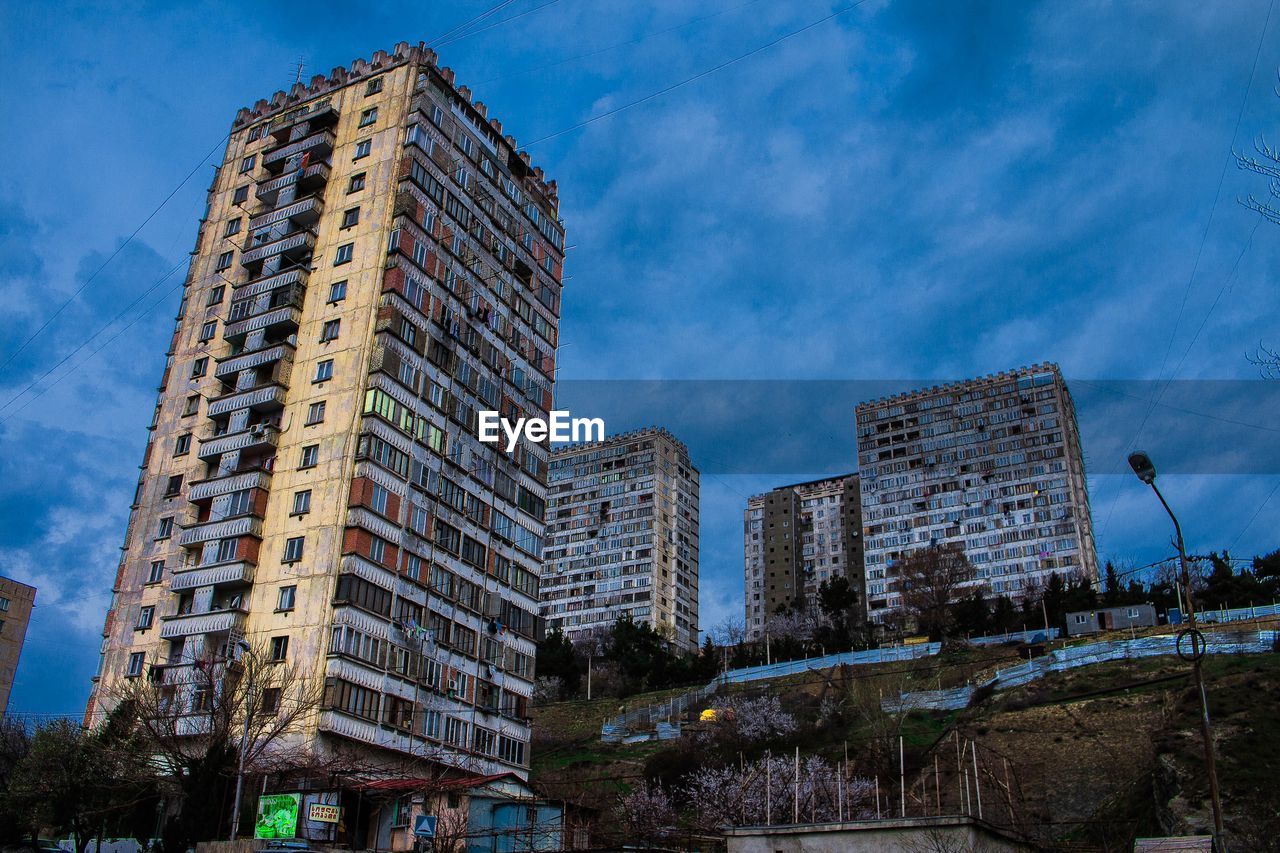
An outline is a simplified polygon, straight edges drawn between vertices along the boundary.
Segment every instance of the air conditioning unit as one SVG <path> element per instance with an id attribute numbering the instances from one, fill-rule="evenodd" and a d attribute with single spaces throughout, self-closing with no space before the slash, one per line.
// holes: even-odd
<path id="1" fill-rule="evenodd" d="M 254 437 L 259 438 L 265 437 L 267 433 L 267 424 L 254 424 L 251 429 L 251 433 Z"/>

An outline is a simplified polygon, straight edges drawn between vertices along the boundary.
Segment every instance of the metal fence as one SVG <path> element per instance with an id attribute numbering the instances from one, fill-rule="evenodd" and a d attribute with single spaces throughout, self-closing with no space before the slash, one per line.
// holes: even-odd
<path id="1" fill-rule="evenodd" d="M 1007 632 L 1003 634 L 968 638 L 967 642 L 974 645 L 998 645 L 1012 643 L 1043 643 L 1060 636 L 1060 629 L 1054 627 L 1047 630 L 1043 629 L 1028 630 L 1013 632 Z"/>
<path id="2" fill-rule="evenodd" d="M 1196 616 L 1198 621 L 1202 623 L 1224 623 L 1270 616 L 1280 616 L 1280 603 L 1268 604 L 1238 608 L 1220 608 L 1216 610 L 1209 610 L 1197 611 Z M 1177 608 L 1171 608 L 1167 614 L 1169 624 L 1181 624 L 1185 621 L 1182 612 Z"/>

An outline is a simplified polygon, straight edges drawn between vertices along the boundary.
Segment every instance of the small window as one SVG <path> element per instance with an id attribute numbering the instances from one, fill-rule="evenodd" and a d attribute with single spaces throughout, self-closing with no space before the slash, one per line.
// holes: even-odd
<path id="1" fill-rule="evenodd" d="M 220 304 L 223 300 L 225 296 L 225 285 L 216 285 L 211 289 L 206 305 L 211 306 Z"/>
<path id="2" fill-rule="evenodd" d="M 266 124 L 259 124 L 250 129 L 247 139 L 247 142 L 251 143 L 258 140 L 263 136 L 266 129 Z"/>
<path id="3" fill-rule="evenodd" d="M 174 451 L 173 456 L 179 456 L 185 455 L 190 452 L 192 433 L 186 433 L 178 436 L 175 441 Z"/>
<path id="4" fill-rule="evenodd" d="M 383 77 L 376 77 L 369 80 L 366 88 L 365 95 L 368 96 L 381 92 L 383 89 Z"/>
<path id="5" fill-rule="evenodd" d="M 245 157 L 242 161 L 240 169 L 240 174 L 245 174 L 250 172 L 256 167 L 256 154 Z"/>
<path id="6" fill-rule="evenodd" d="M 335 320 L 326 321 L 322 327 L 321 342 L 326 342 L 335 340 L 339 337 L 340 331 L 340 319 L 333 319 Z"/>
<path id="7" fill-rule="evenodd" d="M 375 536 L 370 543 L 370 558 L 376 562 L 382 563 L 385 558 L 385 541 L 380 538 Z"/>
<path id="8" fill-rule="evenodd" d="M 360 207 L 345 210 L 340 228 L 348 228 L 353 227 L 359 223 L 360 213 Z"/>
<path id="9" fill-rule="evenodd" d="M 172 497 L 176 496 L 180 493 L 183 480 L 183 475 L 174 475 L 169 477 L 167 483 L 164 495 L 166 497 Z"/>
<path id="10" fill-rule="evenodd" d="M 305 537 L 293 537 L 286 540 L 282 562 L 289 563 L 295 563 L 302 559 Z"/>
<path id="11" fill-rule="evenodd" d="M 249 185 L 244 185 L 235 189 L 233 196 L 233 204 L 242 204 L 248 200 L 249 190 Z"/>
<path id="12" fill-rule="evenodd" d="M 280 706 L 281 687 L 268 687 L 263 689 L 261 696 L 261 712 L 266 715 L 273 715 L 277 714 Z"/>
<path id="13" fill-rule="evenodd" d="M 358 142 L 356 145 L 354 160 L 358 160 L 370 155 L 371 151 L 371 140 L 366 139 Z"/>
<path id="14" fill-rule="evenodd" d="M 465 135 L 460 135 L 458 142 L 459 146 L 464 153 L 470 157 L 473 153 L 473 149 L 474 147 L 471 139 Z"/>
<path id="15" fill-rule="evenodd" d="M 232 236 L 240 232 L 242 224 L 242 218 L 235 218 L 227 221 L 224 231 L 224 238 Z"/>
<path id="16" fill-rule="evenodd" d="M 159 519 L 159 525 L 156 539 L 169 539 L 172 535 L 174 521 L 173 517 L 163 517 Z"/>
<path id="17" fill-rule="evenodd" d="M 183 409 L 181 415 L 184 417 L 198 414 L 200 395 L 189 395 L 185 400 Z"/>
<path id="18" fill-rule="evenodd" d="M 192 379 L 202 377 L 207 373 L 208 357 L 200 357 L 193 362 L 191 374 Z"/>
<path id="19" fill-rule="evenodd" d="M 154 606 L 145 606 L 140 609 L 139 614 L 138 621 L 136 625 L 136 630 L 147 630 L 151 628 L 153 624 L 155 610 Z"/>
<path id="20" fill-rule="evenodd" d="M 151 561 L 148 575 L 147 584 L 155 584 L 162 581 L 165 564 L 163 560 Z"/>
<path id="21" fill-rule="evenodd" d="M 342 265 L 352 261 L 354 252 L 354 243 L 350 243 L 339 246 L 335 254 L 334 266 Z"/>
<path id="22" fill-rule="evenodd" d="M 218 546 L 215 559 L 217 563 L 230 562 L 237 560 L 239 541 L 235 538 L 226 538 L 218 541 Z"/>
<path id="23" fill-rule="evenodd" d="M 318 464 L 318 455 L 319 445 L 311 445 L 302 448 L 301 455 L 301 461 L 299 467 L 303 469 L 314 467 Z"/>
<path id="24" fill-rule="evenodd" d="M 364 189 L 366 181 L 366 173 L 361 173 L 351 176 L 348 188 L 348 193 L 353 193 Z"/>
<path id="25" fill-rule="evenodd" d="M 213 339 L 216 335 L 217 327 L 217 320 L 210 320 L 202 325 L 199 341 L 206 342 Z"/>
<path id="26" fill-rule="evenodd" d="M 376 122 L 378 115 L 378 107 L 372 107 L 363 111 L 360 118 L 359 125 L 360 128 L 371 126 Z"/>
<path id="27" fill-rule="evenodd" d="M 283 611 L 293 610 L 295 606 L 296 589 L 295 585 L 281 586 L 279 589 L 277 609 Z"/>
<path id="28" fill-rule="evenodd" d="M 271 638 L 270 651 L 270 660 L 274 662 L 280 662 L 285 660 L 287 656 L 288 646 L 288 636 L 278 636 Z"/>
<path id="29" fill-rule="evenodd" d="M 326 404 L 324 400 L 310 404 L 306 420 L 304 425 L 312 425 L 320 423 L 324 420 Z"/>
<path id="30" fill-rule="evenodd" d="M 233 251 L 229 250 L 220 254 L 216 266 L 215 271 L 221 272 L 226 270 L 231 267 L 234 255 Z"/>
<path id="31" fill-rule="evenodd" d="M 332 358 L 318 362 L 314 382 L 322 382 L 332 379 L 333 375 L 333 368 L 334 362 Z"/>
<path id="32" fill-rule="evenodd" d="M 372 487 L 370 502 L 371 507 L 380 514 L 387 515 L 388 504 L 390 492 L 387 488 L 375 483 Z"/>
<path id="33" fill-rule="evenodd" d="M 145 652 L 135 652 L 130 654 L 126 674 L 127 677 L 138 677 L 142 675 L 145 659 Z"/>
<path id="34" fill-rule="evenodd" d="M 292 515 L 301 515 L 309 513 L 311 500 L 311 490 L 304 490 L 294 493 Z"/>
<path id="35" fill-rule="evenodd" d="M 347 292 L 347 280 L 335 282 L 330 285 L 329 297 L 328 301 L 331 303 L 336 303 L 345 299 Z"/>

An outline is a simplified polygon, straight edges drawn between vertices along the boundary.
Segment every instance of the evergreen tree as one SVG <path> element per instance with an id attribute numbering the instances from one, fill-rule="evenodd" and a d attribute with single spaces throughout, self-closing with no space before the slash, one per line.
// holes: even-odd
<path id="1" fill-rule="evenodd" d="M 581 680 L 581 674 L 574 648 L 570 640 L 559 630 L 553 630 L 537 645 L 536 660 L 536 673 L 539 678 L 559 678 L 561 682 L 561 698 L 573 697 L 577 694 Z"/>

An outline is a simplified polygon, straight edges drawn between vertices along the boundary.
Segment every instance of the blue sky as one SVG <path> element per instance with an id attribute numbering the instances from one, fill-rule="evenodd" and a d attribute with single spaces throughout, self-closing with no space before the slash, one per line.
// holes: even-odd
<path id="1" fill-rule="evenodd" d="M 1150 496 L 1115 470 L 1142 417 L 1111 417 L 1104 395 L 1084 399 L 1084 383 L 1177 378 L 1138 439 L 1158 460 L 1179 460 L 1166 482 L 1196 551 L 1228 546 L 1243 555 L 1280 546 L 1280 498 L 1273 454 L 1278 423 L 1275 385 L 1194 383 L 1256 377 L 1244 354 L 1261 339 L 1280 344 L 1275 281 L 1280 264 L 1280 233 L 1235 202 L 1266 186 L 1226 160 L 1262 132 L 1279 139 L 1280 15 L 1262 33 L 1269 2 L 869 2 L 667 95 L 533 147 L 533 158 L 558 180 L 569 241 L 560 378 L 567 380 L 949 380 L 1044 360 L 1058 361 L 1100 436 L 1087 450 L 1101 554 L 1137 564 L 1167 554 L 1168 526 Z M 256 4 L 6 4 L 0 12 L 0 46 L 8 60 L 0 97 L 9 132 L 0 137 L 0 363 L 0 494 L 0 571 L 41 588 L 10 710 L 72 714 L 83 707 L 183 270 L 164 280 L 191 248 L 215 149 L 237 109 L 288 85 L 301 55 L 307 77 L 401 41 L 428 41 L 492 4 Z M 601 0 L 518 0 L 498 16 L 525 15 L 441 48 L 442 57 L 520 140 L 535 140 L 641 98 L 811 23 L 841 7 L 826 0 L 620 3 Z M 703 476 L 703 627 L 737 611 L 741 593 L 741 509 L 747 495 L 816 471 L 853 469 L 851 400 L 834 396 L 822 429 L 786 435 L 793 472 L 726 464 L 758 444 L 732 423 L 689 439 Z M 135 299 L 138 307 L 98 337 L 15 403 L 9 401 Z M 89 278 L 193 167 L 197 174 L 93 280 Z M 82 285 L 85 290 L 21 353 L 17 347 Z M 610 430 L 637 426 L 646 413 L 620 411 Z M 1113 385 L 1149 398 L 1160 384 Z M 1198 459 L 1196 441 L 1217 451 Z"/>

